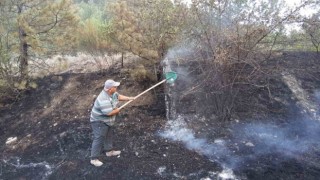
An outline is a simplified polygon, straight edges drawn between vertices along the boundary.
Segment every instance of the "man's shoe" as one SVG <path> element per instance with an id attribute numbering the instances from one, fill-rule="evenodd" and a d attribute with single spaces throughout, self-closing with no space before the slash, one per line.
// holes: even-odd
<path id="1" fill-rule="evenodd" d="M 98 167 L 102 166 L 103 164 L 100 160 L 96 159 L 92 160 L 90 160 L 90 163 L 95 166 Z"/>
<path id="2" fill-rule="evenodd" d="M 121 154 L 121 151 L 117 151 L 111 150 L 113 151 L 106 152 L 106 156 L 110 157 L 111 156 L 117 156 Z"/>

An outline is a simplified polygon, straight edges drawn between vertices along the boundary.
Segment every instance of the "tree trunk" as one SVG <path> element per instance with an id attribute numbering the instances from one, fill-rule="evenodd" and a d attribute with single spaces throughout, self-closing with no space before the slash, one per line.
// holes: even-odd
<path id="1" fill-rule="evenodd" d="M 28 45 L 26 41 L 26 34 L 24 30 L 20 27 L 19 29 L 20 47 L 20 55 L 19 59 L 20 67 L 20 79 L 23 80 L 28 80 Z"/>
<path id="2" fill-rule="evenodd" d="M 23 27 L 19 26 L 19 38 L 20 42 L 19 47 L 20 54 L 19 59 L 19 65 L 20 77 L 20 81 L 24 81 L 24 80 L 28 81 L 28 45 L 26 39 L 27 35 Z M 18 6 L 18 13 L 21 14 L 23 10 L 23 8 L 22 6 Z"/>
<path id="3" fill-rule="evenodd" d="M 121 52 L 121 66 L 123 69 L 124 65 L 124 52 Z"/>

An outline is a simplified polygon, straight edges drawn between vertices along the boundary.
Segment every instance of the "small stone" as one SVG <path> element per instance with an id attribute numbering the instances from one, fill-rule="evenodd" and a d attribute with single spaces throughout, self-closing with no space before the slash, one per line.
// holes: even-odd
<path id="1" fill-rule="evenodd" d="M 254 144 L 250 142 L 247 142 L 245 145 L 247 146 L 254 147 Z"/>
<path id="2" fill-rule="evenodd" d="M 221 139 L 216 139 L 215 141 L 214 139 L 214 143 L 221 145 L 225 144 L 223 143 L 225 142 Z"/>
<path id="3" fill-rule="evenodd" d="M 17 141 L 17 137 L 9 137 L 6 142 L 6 146 L 7 145 L 11 144 Z"/>
<path id="4" fill-rule="evenodd" d="M 63 132 L 59 134 L 60 138 L 61 138 L 65 137 L 67 133 L 65 132 Z"/>

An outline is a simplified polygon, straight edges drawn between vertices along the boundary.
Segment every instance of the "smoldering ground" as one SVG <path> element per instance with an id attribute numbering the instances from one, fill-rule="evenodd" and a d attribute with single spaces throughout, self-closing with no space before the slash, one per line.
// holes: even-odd
<path id="1" fill-rule="evenodd" d="M 189 129 L 181 116 L 180 115 L 177 119 L 168 121 L 166 129 L 159 134 L 161 137 L 176 141 L 182 142 L 189 149 L 207 157 L 212 161 L 219 163 L 222 167 L 235 170 L 239 170 L 247 168 L 250 164 L 254 164 L 262 157 L 278 157 L 276 158 L 272 158 L 272 163 L 276 164 L 290 159 L 294 159 L 299 162 L 305 163 L 305 160 L 300 158 L 308 154 L 313 154 L 313 152 L 320 148 L 320 144 L 318 140 L 320 135 L 320 127 L 319 122 L 307 118 L 303 119 L 296 119 L 283 126 L 272 124 L 259 123 L 239 124 L 234 125 L 231 129 L 233 133 L 230 137 L 226 138 L 209 139 L 203 138 L 198 138 L 195 132 L 190 127 Z M 262 165 L 264 162 L 260 162 Z"/>

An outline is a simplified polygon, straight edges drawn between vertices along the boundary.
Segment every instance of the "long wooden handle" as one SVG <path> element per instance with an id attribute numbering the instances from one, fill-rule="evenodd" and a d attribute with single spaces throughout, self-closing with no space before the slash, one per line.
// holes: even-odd
<path id="1" fill-rule="evenodd" d="M 160 82 L 154 85 L 148 89 L 144 91 L 136 96 L 135 97 L 134 99 L 136 99 L 152 89 L 158 86 L 166 81 L 166 79 L 165 79 Z M 120 110 L 133 101 L 135 100 L 131 100 L 122 105 L 119 109 Z"/>

